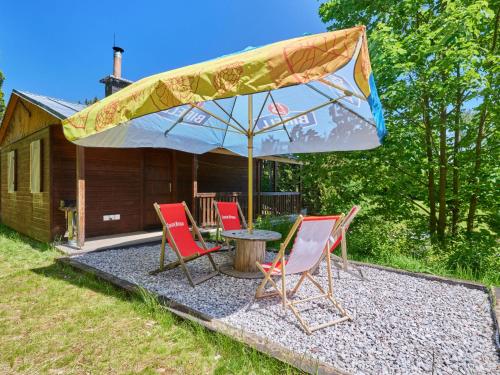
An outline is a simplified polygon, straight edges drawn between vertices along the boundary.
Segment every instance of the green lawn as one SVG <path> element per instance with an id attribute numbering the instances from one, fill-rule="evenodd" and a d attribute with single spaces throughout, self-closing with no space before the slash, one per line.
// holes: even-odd
<path id="1" fill-rule="evenodd" d="M 150 296 L 131 296 L 96 278 L 55 262 L 60 254 L 49 246 L 29 240 L 0 224 L 0 373 L 95 374 L 113 373 L 118 374 L 140 373 L 145 374 L 249 374 L 292 374 L 298 371 L 282 363 L 221 335 L 214 334 L 195 324 L 178 319 L 170 313 L 163 310 Z"/>

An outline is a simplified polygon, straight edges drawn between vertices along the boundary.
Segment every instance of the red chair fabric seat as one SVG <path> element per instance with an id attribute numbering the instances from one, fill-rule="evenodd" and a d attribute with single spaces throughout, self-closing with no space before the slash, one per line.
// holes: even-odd
<path id="1" fill-rule="evenodd" d="M 238 230 L 243 229 L 241 223 L 239 216 L 238 207 L 236 202 L 217 202 L 217 207 L 220 215 L 220 219 L 222 223 L 223 230 Z"/>
<path id="2" fill-rule="evenodd" d="M 219 250 L 222 246 L 216 246 L 206 250 L 204 249 L 195 242 L 189 227 L 184 207 L 182 203 L 176 203 L 172 204 L 159 204 L 161 212 L 169 230 L 182 257 L 188 257 L 197 254 L 203 255 L 215 251 Z M 171 242 L 170 236 L 168 237 L 168 242 L 171 247 L 175 247 Z"/>

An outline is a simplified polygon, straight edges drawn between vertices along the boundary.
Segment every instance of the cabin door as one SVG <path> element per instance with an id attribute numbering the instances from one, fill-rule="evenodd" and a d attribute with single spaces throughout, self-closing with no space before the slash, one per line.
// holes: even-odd
<path id="1" fill-rule="evenodd" d="M 150 229 L 162 226 L 153 206 L 153 202 L 162 203 L 169 203 L 173 202 L 173 161 L 172 152 L 168 150 L 156 149 L 144 149 L 144 187 L 143 191 L 144 197 L 143 201 L 144 205 L 143 213 L 144 217 L 144 229 Z"/>

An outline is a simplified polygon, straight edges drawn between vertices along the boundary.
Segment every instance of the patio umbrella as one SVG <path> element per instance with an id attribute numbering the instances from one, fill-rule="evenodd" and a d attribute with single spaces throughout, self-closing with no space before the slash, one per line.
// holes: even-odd
<path id="1" fill-rule="evenodd" d="M 250 47 L 241 52 L 144 78 L 88 107 L 63 121 L 64 133 L 67 139 L 81 146 L 130 148 L 137 147 L 167 148 L 198 154 L 221 149 L 225 149 L 248 158 L 248 228 L 252 231 L 253 223 L 253 157 L 284 154 L 372 149 L 379 146 L 386 132 L 382 111 L 370 65 L 365 28 L 360 26 L 355 28 L 299 37 L 258 48 Z"/>

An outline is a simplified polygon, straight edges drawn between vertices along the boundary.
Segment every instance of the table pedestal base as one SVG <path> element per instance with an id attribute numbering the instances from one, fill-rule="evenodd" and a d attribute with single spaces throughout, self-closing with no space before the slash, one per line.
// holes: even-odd
<path id="1" fill-rule="evenodd" d="M 242 272 L 260 272 L 256 265 L 257 260 L 260 264 L 265 261 L 266 241 L 248 240 L 236 240 L 236 253 L 234 261 L 234 270 Z"/>

